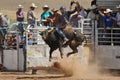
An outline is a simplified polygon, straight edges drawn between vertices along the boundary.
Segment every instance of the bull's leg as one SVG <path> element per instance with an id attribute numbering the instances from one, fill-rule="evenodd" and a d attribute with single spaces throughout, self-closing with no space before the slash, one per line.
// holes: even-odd
<path id="1" fill-rule="evenodd" d="M 67 56 L 68 57 L 72 54 L 74 54 L 78 52 L 77 46 L 78 48 L 79 44 L 76 43 L 76 45 L 72 45 L 72 44 L 69 45 L 70 47 L 73 51 L 68 53 Z"/>
<path id="2" fill-rule="evenodd" d="M 59 48 L 59 49 L 61 57 L 62 59 L 63 57 L 63 49 L 61 45 Z"/>
<path id="3" fill-rule="evenodd" d="M 64 43 L 62 47 L 66 47 L 70 44 L 71 40 L 67 41 L 66 43 Z"/>
<path id="4" fill-rule="evenodd" d="M 78 52 L 77 48 L 76 50 L 75 48 L 73 51 L 68 53 L 67 56 L 68 57 L 72 54 L 74 54 Z"/>
<path id="5" fill-rule="evenodd" d="M 49 61 L 51 61 L 52 57 L 52 52 L 55 50 L 50 48 L 50 52 L 48 53 L 50 53 L 49 57 Z"/>

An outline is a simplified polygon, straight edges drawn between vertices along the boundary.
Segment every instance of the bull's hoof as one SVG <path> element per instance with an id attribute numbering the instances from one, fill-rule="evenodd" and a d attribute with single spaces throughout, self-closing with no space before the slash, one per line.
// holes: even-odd
<path id="1" fill-rule="evenodd" d="M 32 74 L 36 74 L 37 72 L 37 70 L 36 69 L 32 69 Z"/>
<path id="2" fill-rule="evenodd" d="M 68 57 L 71 55 L 68 53 L 67 56 Z"/>
<path id="3" fill-rule="evenodd" d="M 61 55 L 62 60 L 63 59 L 63 55 Z"/>
<path id="4" fill-rule="evenodd" d="M 51 62 L 51 59 L 49 59 L 49 62 Z"/>
<path id="5" fill-rule="evenodd" d="M 83 44 L 83 47 L 88 47 L 88 44 Z"/>

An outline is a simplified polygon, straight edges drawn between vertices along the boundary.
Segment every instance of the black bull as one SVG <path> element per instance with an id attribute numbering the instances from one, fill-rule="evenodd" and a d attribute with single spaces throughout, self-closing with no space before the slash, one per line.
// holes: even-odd
<path id="1" fill-rule="evenodd" d="M 79 30 L 74 30 L 70 27 L 65 27 L 67 28 L 63 29 L 63 31 L 66 36 L 69 40 L 70 41 L 67 41 L 64 45 L 63 42 L 64 44 L 64 39 L 58 35 L 58 34 L 55 29 L 51 30 L 52 29 L 47 29 L 41 32 L 40 34 L 42 37 L 42 38 L 50 48 L 49 55 L 50 53 L 49 57 L 49 61 L 51 61 L 52 56 L 52 52 L 57 49 L 59 48 L 60 54 L 61 54 L 61 58 L 63 58 L 63 48 L 61 47 L 66 47 L 68 44 L 69 46 L 73 51 L 68 53 L 67 56 L 69 56 L 71 54 L 77 53 L 78 51 L 77 47 L 82 44 L 83 41 L 86 41 L 87 44 L 87 42 L 86 37 L 82 34 L 81 33 Z"/>

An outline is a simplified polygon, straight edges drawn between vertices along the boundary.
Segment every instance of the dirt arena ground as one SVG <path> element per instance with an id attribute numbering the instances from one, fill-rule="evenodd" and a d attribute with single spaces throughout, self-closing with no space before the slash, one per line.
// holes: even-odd
<path id="1" fill-rule="evenodd" d="M 1 72 L 0 75 L 0 80 L 120 80 L 120 76 L 117 72 L 117 74 L 115 73 L 113 73 L 117 75 L 114 75 L 110 73 L 112 72 L 108 72 L 102 71 L 104 72 L 100 72 L 94 67 L 89 68 L 91 69 L 86 69 L 82 67 L 81 69 L 79 66 L 79 69 L 77 65 L 77 67 L 73 69 L 74 70 L 73 72 L 71 67 L 72 66 L 67 66 L 69 67 L 65 66 L 67 67 L 63 69 L 63 68 L 59 70 L 60 69 L 49 69 L 51 68 L 47 69 L 41 69 L 36 72 L 38 73 L 33 75 L 32 76 L 31 71 L 25 72 L 27 73 L 19 72 Z"/>
<path id="2" fill-rule="evenodd" d="M 95 64 L 91 63 L 93 64 L 85 64 L 80 63 L 76 55 L 72 55 L 71 57 L 62 59 L 59 59 L 59 61 L 54 63 L 52 67 L 46 68 L 41 68 L 37 67 L 36 69 L 38 69 L 36 73 L 37 74 L 31 74 L 32 70 L 31 69 L 24 73 L 25 72 L 0 72 L 0 80 L 120 80 L 120 72 L 118 71 L 113 71 L 104 70 L 99 67 Z"/>

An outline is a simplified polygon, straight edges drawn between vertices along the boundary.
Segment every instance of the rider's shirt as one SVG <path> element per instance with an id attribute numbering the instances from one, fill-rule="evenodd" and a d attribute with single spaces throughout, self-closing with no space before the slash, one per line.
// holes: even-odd
<path id="1" fill-rule="evenodd" d="M 64 28 L 66 26 L 66 22 L 64 17 L 58 13 L 56 14 L 54 14 L 49 17 L 51 19 L 52 19 L 53 22 L 52 22 L 54 26 L 60 28 Z"/>

